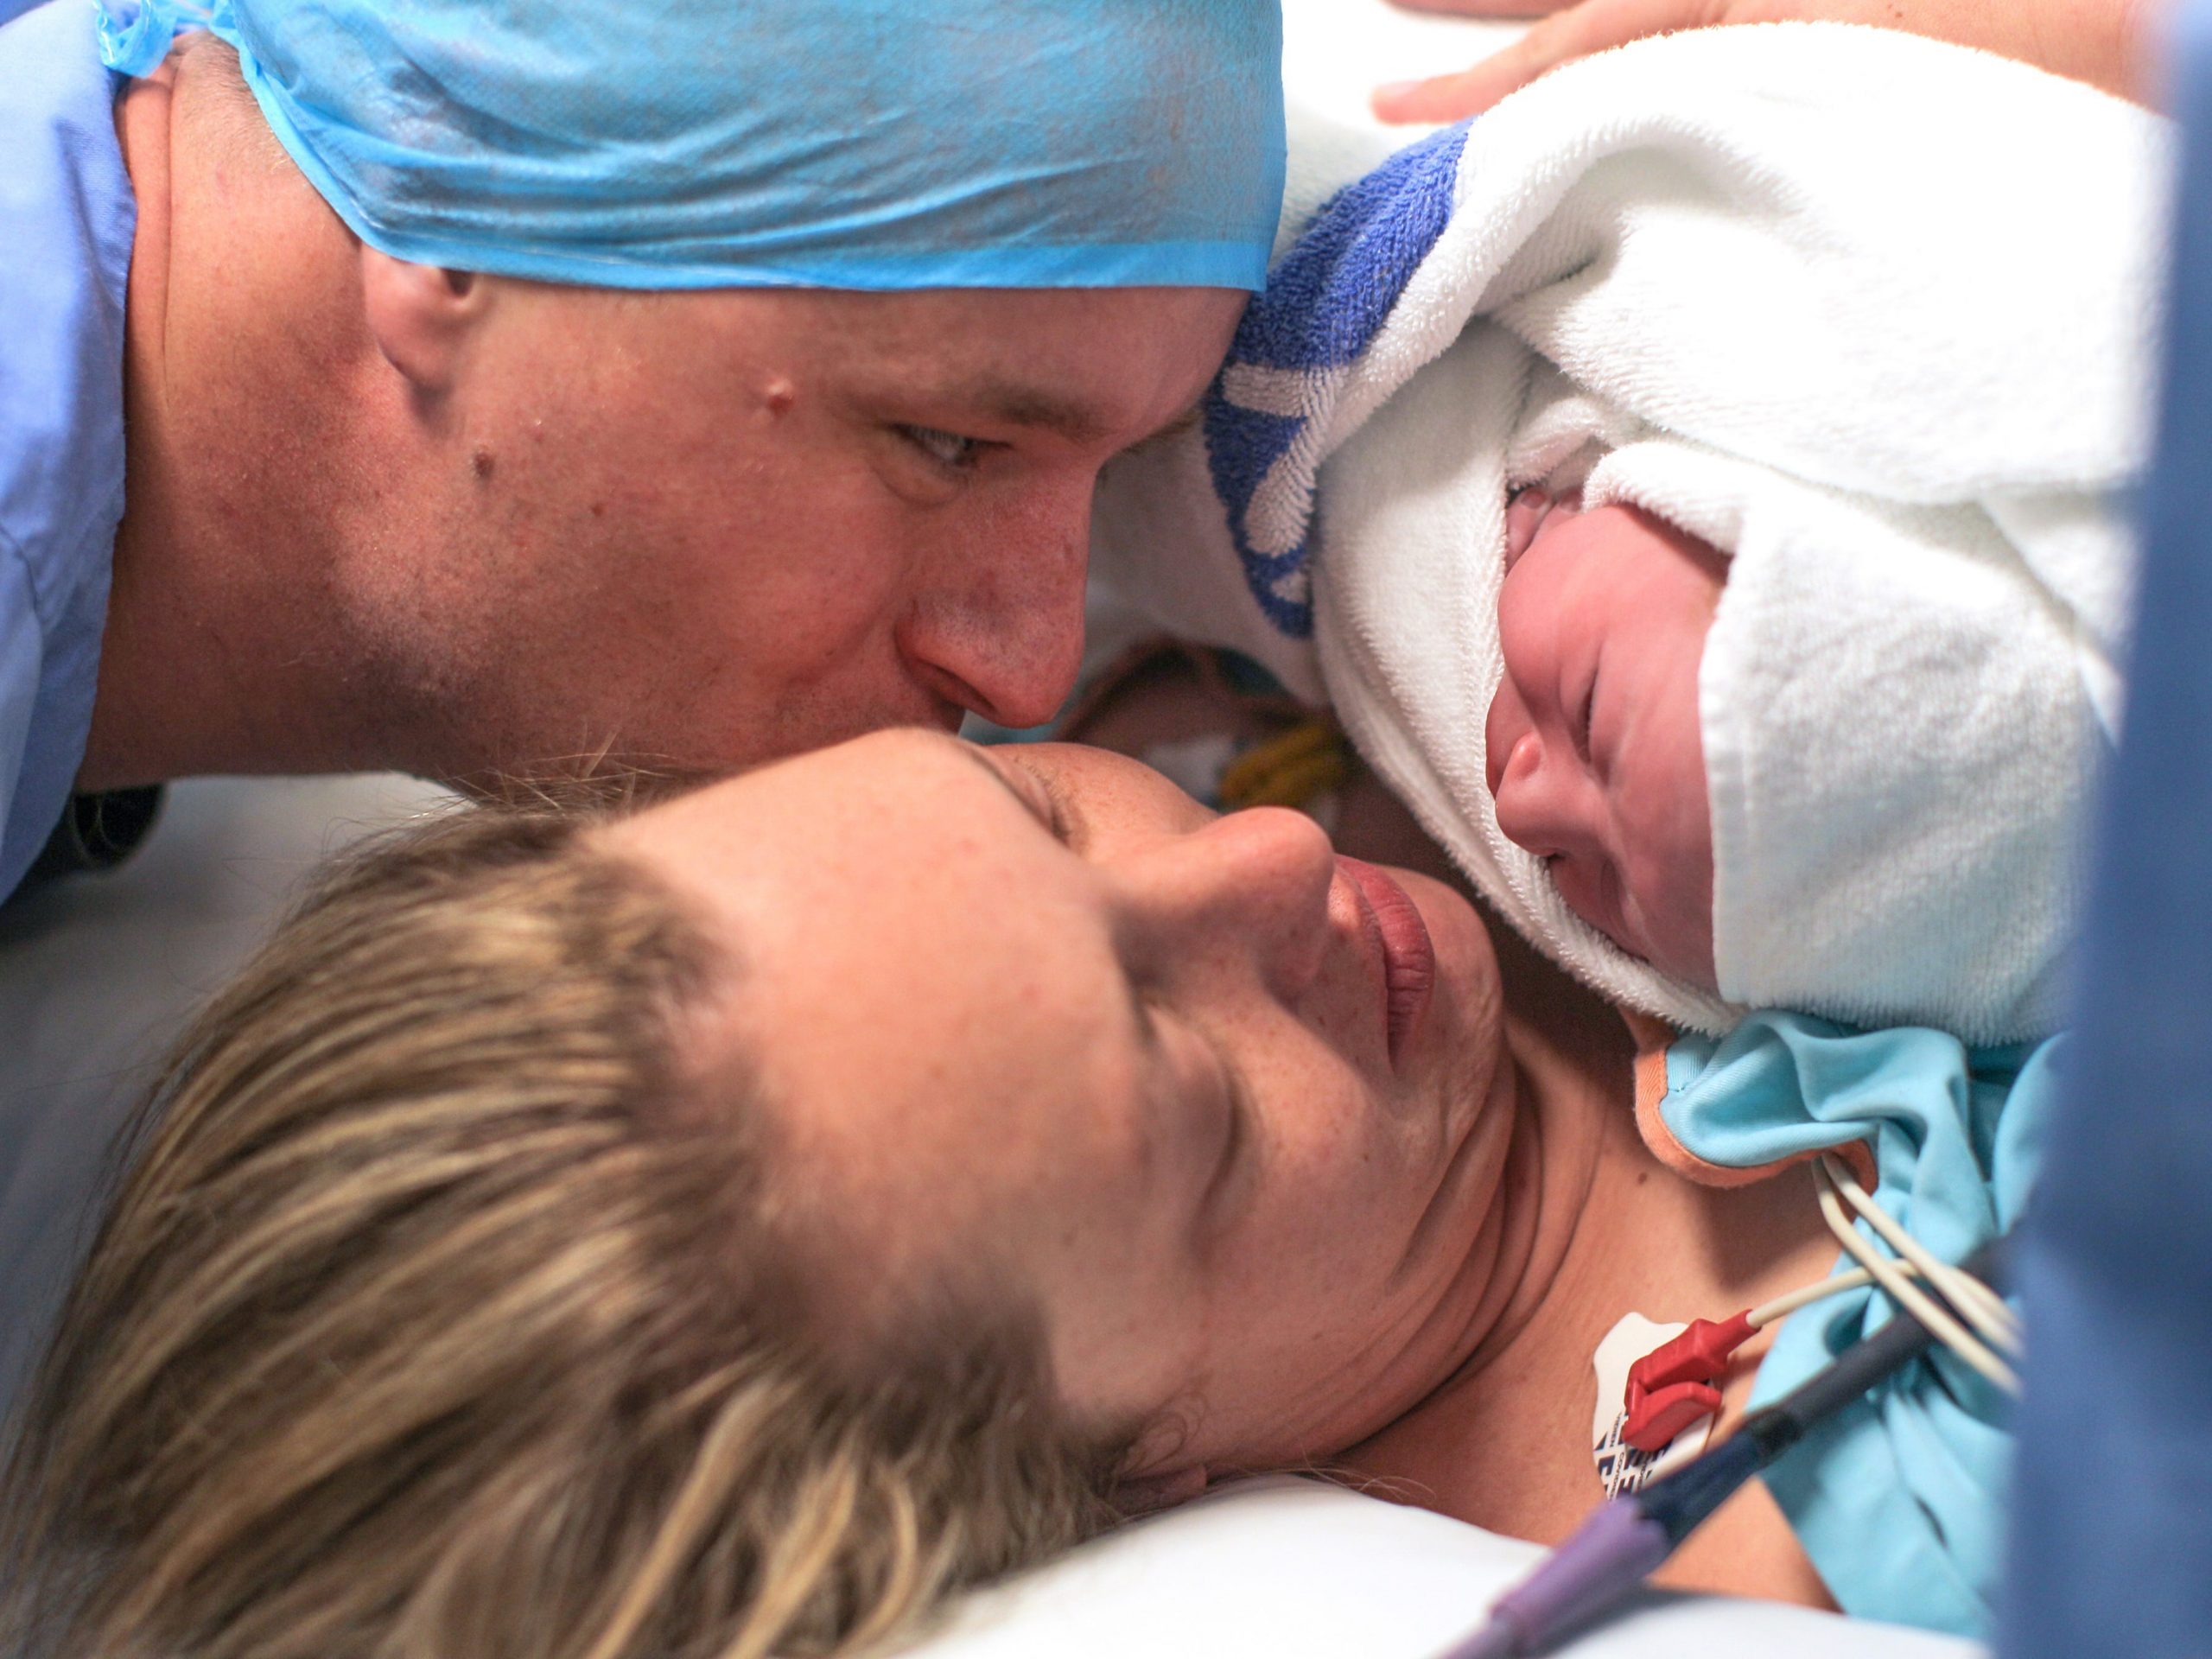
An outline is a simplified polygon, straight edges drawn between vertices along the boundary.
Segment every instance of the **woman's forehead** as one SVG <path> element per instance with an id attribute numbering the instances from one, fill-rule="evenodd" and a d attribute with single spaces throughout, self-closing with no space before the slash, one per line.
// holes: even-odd
<path id="1" fill-rule="evenodd" d="M 792 1171 L 829 1226 L 873 1236 L 868 1261 L 926 1264 L 944 1254 L 1006 1249 L 1008 1267 L 1128 1213 L 1155 1160 L 1152 1081 L 1143 1056 L 1106 996 L 1061 996 L 1039 980 L 1001 980 L 918 959 L 855 997 L 837 1018 L 817 1021 L 794 1014 L 807 1004 L 741 988 L 730 1008 L 729 1042 L 760 1076 Z"/>

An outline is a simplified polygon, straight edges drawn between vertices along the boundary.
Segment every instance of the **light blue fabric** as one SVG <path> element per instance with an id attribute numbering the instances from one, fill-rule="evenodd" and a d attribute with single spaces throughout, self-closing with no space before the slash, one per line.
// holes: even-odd
<path id="1" fill-rule="evenodd" d="M 124 508 L 123 321 L 136 207 L 112 120 L 118 84 L 97 53 L 92 0 L 54 0 L 0 28 L 0 899 L 15 889 L 64 810 L 88 737 L 115 534 Z"/>
<path id="2" fill-rule="evenodd" d="M 1724 1039 L 1686 1038 L 1669 1049 L 1662 1119 L 1684 1147 L 1710 1163 L 1751 1168 L 1857 1140 L 1871 1140 L 1878 1172 L 1878 1201 L 1941 1258 L 1957 1263 L 2018 1220 L 2036 1173 L 2066 1039 L 1998 1050 L 1969 1050 L 1942 1033 L 1914 1027 L 1863 1033 L 1800 1014 L 1765 1013 L 1751 1016 Z M 1907 1367 L 1808 1437 L 1766 1474 L 1765 1482 L 1845 1611 L 1987 1639 L 2004 1549 L 2002 1521 L 2011 1447 L 2005 1396 L 1941 1349 Z M 1816 1304 L 1786 1320 L 1756 1380 L 1754 1405 L 1776 1400 L 1890 1317 L 1887 1298 L 1864 1289 Z"/>
<path id="3" fill-rule="evenodd" d="M 334 210 L 369 245 L 410 261 L 558 282 L 650 289 L 792 285 L 862 289 L 1184 285 L 1260 288 L 1279 212 L 1284 147 L 1277 0 L 340 0 L 105 1 L 103 40 L 111 65 L 139 74 L 158 62 L 175 29 L 202 22 L 238 48 L 246 76 L 276 135 Z"/>

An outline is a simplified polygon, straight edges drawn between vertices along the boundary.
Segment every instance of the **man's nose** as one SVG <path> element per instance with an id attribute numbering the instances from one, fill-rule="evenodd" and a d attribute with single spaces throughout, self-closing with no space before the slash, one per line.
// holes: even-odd
<path id="1" fill-rule="evenodd" d="M 1203 965 L 1254 973 L 1280 999 L 1294 996 L 1313 981 L 1326 958 L 1338 868 L 1335 851 L 1325 830 L 1304 814 L 1285 807 L 1259 807 L 1224 816 L 1189 832 L 1162 837 L 1116 860 L 1107 868 L 1134 953 L 1163 973 L 1184 973 Z"/>
<path id="2" fill-rule="evenodd" d="M 911 672 L 931 690 L 1004 727 L 1021 728 L 1042 724 L 1058 712 L 1073 689 L 1083 652 L 1090 496 L 1086 491 L 1080 500 L 995 534 L 994 528 L 940 556 L 899 627 L 899 646 Z"/>

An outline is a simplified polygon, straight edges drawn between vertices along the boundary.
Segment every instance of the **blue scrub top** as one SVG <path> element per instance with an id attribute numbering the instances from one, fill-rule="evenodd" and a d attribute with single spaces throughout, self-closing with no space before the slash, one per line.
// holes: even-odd
<path id="1" fill-rule="evenodd" d="M 15 890 L 64 811 L 88 739 L 115 538 L 124 504 L 124 356 L 126 284 L 135 226 L 135 203 L 113 121 L 119 80 L 100 63 L 92 0 L 56 0 L 24 12 L 19 0 L 0 0 L 0 899 Z"/>

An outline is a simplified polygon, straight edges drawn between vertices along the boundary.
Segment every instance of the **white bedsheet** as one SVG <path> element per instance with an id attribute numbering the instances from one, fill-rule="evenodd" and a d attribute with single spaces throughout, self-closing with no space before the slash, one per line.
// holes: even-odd
<path id="1" fill-rule="evenodd" d="M 1250 1655 L 1258 1659 L 1431 1659 L 1477 1624 L 1489 1602 L 1525 1573 L 1541 1551 L 1444 1517 L 1297 1478 L 1249 1481 L 1096 1541 L 1058 1564 L 1005 1586 L 976 1594 L 944 1631 L 912 1649 L 906 1659 L 1203 1659 Z M 1719 1598 L 1648 1594 L 1625 1616 L 1598 1626 L 1562 1650 L 1563 1659 L 1968 1659 L 1980 1649 L 1951 1638 L 1779 1605 Z"/>

